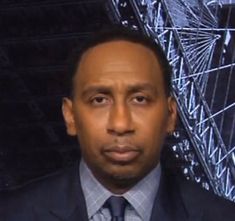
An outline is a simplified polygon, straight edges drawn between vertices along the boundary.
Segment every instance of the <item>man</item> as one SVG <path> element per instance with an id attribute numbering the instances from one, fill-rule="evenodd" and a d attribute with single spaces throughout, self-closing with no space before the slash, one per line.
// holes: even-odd
<path id="1" fill-rule="evenodd" d="M 176 177 L 160 165 L 160 155 L 166 136 L 174 131 L 177 116 L 176 103 L 171 94 L 171 86 L 170 82 L 171 72 L 166 58 L 160 47 L 149 38 L 124 29 L 116 29 L 96 36 L 82 48 L 81 52 L 76 58 L 70 77 L 71 95 L 63 99 L 62 109 L 67 129 L 67 133 L 72 136 L 77 136 L 80 144 L 82 158 L 74 167 L 69 168 L 28 185 L 21 189 L 7 193 L 1 194 L 3 208 L 1 212 L 1 220 L 10 221 L 23 221 L 30 220 L 57 221 L 61 220 L 74 221 L 99 221 L 111 220 L 144 221 L 230 221 L 235 220 L 235 207 L 232 203 L 217 197 L 199 188 Z"/>

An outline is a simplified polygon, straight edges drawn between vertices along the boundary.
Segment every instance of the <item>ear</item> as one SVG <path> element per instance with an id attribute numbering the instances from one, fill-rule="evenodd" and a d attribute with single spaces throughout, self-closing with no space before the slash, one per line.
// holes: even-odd
<path id="1" fill-rule="evenodd" d="M 168 134 L 172 134 L 175 129 L 177 118 L 177 104 L 175 98 L 173 96 L 169 96 L 168 99 L 168 117 L 167 128 L 166 130 Z"/>
<path id="2" fill-rule="evenodd" d="M 77 131 L 75 122 L 74 117 L 73 106 L 73 102 L 68 98 L 63 98 L 62 105 L 62 111 L 63 115 L 67 130 L 67 134 L 73 136 L 77 135 Z"/>

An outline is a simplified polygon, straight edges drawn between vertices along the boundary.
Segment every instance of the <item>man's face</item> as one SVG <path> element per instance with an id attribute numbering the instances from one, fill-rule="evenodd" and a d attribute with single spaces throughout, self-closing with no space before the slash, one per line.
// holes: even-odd
<path id="1" fill-rule="evenodd" d="M 74 95 L 72 100 L 64 99 L 63 106 L 63 112 L 67 127 L 68 134 L 77 136 L 79 140 L 82 155 L 85 161 L 97 179 L 106 186 L 118 184 L 126 185 L 132 185 L 137 182 L 155 167 L 159 161 L 160 153 L 166 134 L 174 130 L 176 115 L 176 105 L 172 97 L 167 97 L 164 89 L 163 74 L 158 61 L 153 52 L 140 44 L 120 40 L 101 44 L 88 50 L 82 57 L 79 67 L 74 78 Z"/>

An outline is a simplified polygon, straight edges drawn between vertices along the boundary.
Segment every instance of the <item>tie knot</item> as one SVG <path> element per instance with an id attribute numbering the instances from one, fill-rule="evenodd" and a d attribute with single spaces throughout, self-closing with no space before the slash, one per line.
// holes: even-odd
<path id="1" fill-rule="evenodd" d="M 123 197 L 115 196 L 111 196 L 106 202 L 106 204 L 110 211 L 112 218 L 119 218 L 123 220 L 124 220 L 125 207 L 126 207 L 127 202 L 125 198 Z"/>

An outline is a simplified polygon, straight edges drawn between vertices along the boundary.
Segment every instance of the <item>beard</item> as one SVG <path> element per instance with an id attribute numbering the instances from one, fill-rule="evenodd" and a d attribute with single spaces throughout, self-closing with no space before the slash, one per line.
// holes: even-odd
<path id="1" fill-rule="evenodd" d="M 117 188 L 124 189 L 129 189 L 131 188 L 138 183 L 139 180 L 141 180 L 141 178 L 133 174 L 109 174 L 109 177 L 107 177 L 113 185 L 114 186 Z"/>
<path id="2" fill-rule="evenodd" d="M 122 168 L 120 169 L 112 170 L 111 168 L 107 169 L 100 167 L 101 168 L 96 168 L 93 172 L 93 174 L 96 178 L 104 187 L 108 189 L 112 192 L 116 194 L 121 194 L 129 190 L 133 187 L 148 174 L 151 170 L 153 168 L 156 166 L 155 164 L 147 167 L 140 167 L 136 165 L 132 165 L 132 167 L 130 168 L 124 168 L 129 166 L 127 165 L 123 165 L 119 164 L 121 165 L 114 165 Z"/>

